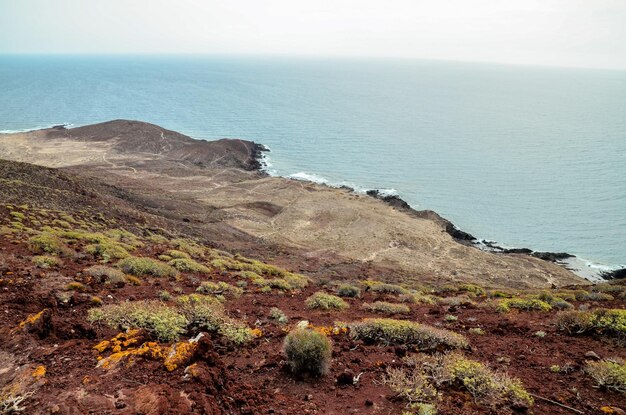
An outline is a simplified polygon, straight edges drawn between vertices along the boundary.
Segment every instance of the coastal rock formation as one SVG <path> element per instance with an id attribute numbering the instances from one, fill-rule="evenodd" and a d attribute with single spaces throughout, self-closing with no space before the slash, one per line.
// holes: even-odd
<path id="1" fill-rule="evenodd" d="M 520 287 L 531 286 L 546 287 L 580 283 L 581 279 L 562 267 L 524 254 L 500 255 L 481 251 L 457 240 L 471 241 L 474 237 L 457 229 L 448 221 L 431 211 L 416 212 L 400 199 L 392 197 L 381 200 L 355 194 L 346 189 L 338 189 L 282 178 L 268 176 L 257 170 L 262 147 L 250 141 L 236 140 L 201 141 L 143 122 L 119 120 L 71 129 L 51 129 L 1 136 L 0 141 L 0 158 L 60 168 L 124 191 L 129 201 L 141 202 L 144 208 L 169 218 L 178 218 L 197 232 L 211 238 L 209 229 L 228 229 L 212 236 L 216 244 L 250 246 L 236 240 L 255 241 L 264 246 L 283 247 L 286 252 L 297 252 L 317 263 L 325 263 L 329 268 L 356 263 L 362 268 L 375 267 L 386 270 L 384 277 L 391 280 L 436 281 L 443 280 L 477 282 L 493 285 Z"/>

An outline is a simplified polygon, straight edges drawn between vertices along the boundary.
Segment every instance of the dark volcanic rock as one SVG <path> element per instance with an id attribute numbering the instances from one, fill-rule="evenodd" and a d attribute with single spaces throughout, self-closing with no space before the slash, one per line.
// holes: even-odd
<path id="1" fill-rule="evenodd" d="M 376 189 L 366 191 L 367 195 L 383 201 L 395 208 L 420 218 L 432 220 L 443 226 L 445 231 L 446 232 L 458 241 L 471 242 L 477 240 L 474 236 L 457 228 L 454 224 L 439 215 L 435 212 L 429 210 L 419 211 L 414 209 L 405 201 L 397 195 L 385 195 Z"/>
<path id="2" fill-rule="evenodd" d="M 555 262 L 574 257 L 575 256 L 567 253 L 540 252 L 534 251 L 536 252 L 532 252 L 531 256 L 544 260 L 552 262 Z"/>
<path id="3" fill-rule="evenodd" d="M 600 277 L 601 277 L 606 280 L 621 279 L 622 279 L 626 278 L 626 268 L 621 268 L 623 269 L 619 269 L 610 271 L 604 271 L 600 273 Z"/>

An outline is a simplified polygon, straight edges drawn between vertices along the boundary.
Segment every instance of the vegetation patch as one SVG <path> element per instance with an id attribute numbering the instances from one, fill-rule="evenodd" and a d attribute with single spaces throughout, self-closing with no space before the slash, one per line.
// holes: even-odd
<path id="1" fill-rule="evenodd" d="M 123 286 L 126 281 L 124 272 L 116 268 L 100 265 L 95 265 L 88 268 L 83 272 L 95 278 L 100 282 L 116 286 Z"/>
<path id="2" fill-rule="evenodd" d="M 549 311 L 553 308 L 549 303 L 535 298 L 512 298 L 499 301 L 496 307 L 496 310 L 501 313 L 507 313 L 511 311 L 511 309 L 516 309 L 524 311 Z"/>
<path id="3" fill-rule="evenodd" d="M 305 300 L 306 307 L 310 309 L 329 310 L 342 310 L 347 308 L 350 306 L 344 300 L 339 297 L 320 291 L 318 291 Z"/>
<path id="4" fill-rule="evenodd" d="M 289 319 L 288 318 L 283 311 L 276 307 L 272 307 L 269 311 L 269 318 L 273 320 L 280 324 L 284 324 L 288 323 Z"/>
<path id="5" fill-rule="evenodd" d="M 378 293 L 393 294 L 407 294 L 410 292 L 403 287 L 399 285 L 386 283 L 382 282 L 369 280 L 366 280 L 362 282 L 365 286 L 367 291 Z"/>
<path id="6" fill-rule="evenodd" d="M 179 271 L 183 272 L 198 273 L 202 273 L 206 274 L 210 273 L 210 269 L 207 267 L 199 263 L 192 259 L 188 258 L 178 258 L 171 260 L 168 264 Z"/>
<path id="7" fill-rule="evenodd" d="M 284 341 L 283 350 L 292 373 L 297 374 L 308 373 L 314 376 L 319 376 L 327 373 L 332 353 L 332 345 L 327 336 L 318 331 L 306 328 L 298 328 L 288 333 Z"/>
<path id="8" fill-rule="evenodd" d="M 126 273 L 137 276 L 148 275 L 159 277 L 172 277 L 178 274 L 175 268 L 163 262 L 147 257 L 128 257 L 118 262 L 117 265 L 120 268 Z"/>
<path id="9" fill-rule="evenodd" d="M 261 335 L 260 331 L 250 328 L 244 323 L 231 318 L 227 315 L 221 302 L 214 297 L 197 294 L 179 296 L 176 300 L 177 308 L 187 319 L 191 329 L 201 329 L 219 334 L 235 344 L 244 344 Z"/>
<path id="10" fill-rule="evenodd" d="M 381 318 L 379 319 L 365 319 L 360 322 L 353 323 L 349 325 L 351 336 L 355 339 L 359 339 L 371 344 L 395 345 L 402 344 L 411 345 L 416 347 L 421 350 L 430 350 L 440 348 L 465 348 L 469 345 L 467 340 L 463 335 L 444 329 L 440 329 L 424 324 L 404 320 L 386 319 Z"/>
<path id="11" fill-rule="evenodd" d="M 559 313 L 556 320 L 557 327 L 561 330 L 565 331 L 569 334 L 595 334 L 616 337 L 620 343 L 626 342 L 626 310 L 622 309 L 596 309 L 589 311 L 578 311 L 572 310 Z"/>
<path id="12" fill-rule="evenodd" d="M 465 358 L 461 353 L 448 353 L 448 354 L 429 356 L 410 356 L 404 359 L 405 368 L 389 368 L 382 382 L 400 397 L 406 400 L 411 404 L 432 404 L 436 402 L 439 394 L 448 389 L 464 390 L 470 394 L 478 405 L 497 410 L 501 408 L 530 408 L 533 404 L 533 400 L 520 381 L 503 373 L 496 372 L 479 362 Z"/>
<path id="13" fill-rule="evenodd" d="M 373 303 L 364 303 L 363 308 L 369 311 L 381 313 L 392 314 L 406 314 L 410 312 L 410 308 L 404 304 L 400 304 L 392 303 L 381 301 L 377 301 Z"/>
<path id="14" fill-rule="evenodd" d="M 356 298 L 360 296 L 360 291 L 361 291 L 359 287 L 349 284 L 340 284 L 337 288 L 336 293 L 338 296 L 343 297 Z"/>
<path id="15" fill-rule="evenodd" d="M 41 255 L 39 256 L 35 256 L 31 258 L 31 260 L 35 266 L 46 269 L 59 266 L 61 264 L 61 260 L 57 257 L 46 255 Z"/>
<path id="16" fill-rule="evenodd" d="M 88 319 L 90 323 L 100 322 L 104 323 L 113 328 L 119 328 L 123 330 L 132 329 L 144 329 L 155 338 L 162 341 L 171 341 L 177 339 L 179 335 L 185 332 L 188 324 L 187 318 L 176 310 L 165 305 L 159 301 L 133 301 L 112 305 L 108 305 L 98 308 L 93 308 L 88 311 Z"/>
<path id="17" fill-rule="evenodd" d="M 626 365 L 622 359 L 616 359 L 613 361 L 606 360 L 602 361 L 587 361 L 585 367 L 585 372 L 589 374 L 594 380 L 596 384 L 596 387 L 621 393 L 626 393 Z"/>
<path id="18" fill-rule="evenodd" d="M 63 241 L 58 237 L 50 233 L 44 232 L 32 237 L 28 241 L 29 247 L 32 252 L 38 254 L 67 255 L 72 251 L 63 243 Z"/>
<path id="19" fill-rule="evenodd" d="M 239 297 L 243 293 L 243 289 L 240 288 L 221 281 L 215 282 L 205 281 L 195 290 L 198 292 L 204 294 L 222 295 L 226 296 L 235 297 Z"/>

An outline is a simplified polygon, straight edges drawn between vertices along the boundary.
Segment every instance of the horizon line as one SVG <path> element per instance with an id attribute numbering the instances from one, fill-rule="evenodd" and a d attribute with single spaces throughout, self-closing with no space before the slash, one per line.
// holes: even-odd
<path id="1" fill-rule="evenodd" d="M 271 53 L 252 53 L 238 52 L 234 53 L 218 52 L 171 52 L 167 51 L 161 52 L 60 52 L 56 51 L 50 52 L 12 52 L 0 51 L 0 57 L 5 56 L 70 56 L 75 57 L 79 56 L 106 57 L 120 56 L 129 57 L 133 56 L 150 57 L 164 56 L 179 57 L 236 57 L 249 58 L 253 57 L 264 58 L 320 59 L 354 60 L 411 61 L 488 65 L 532 67 L 558 69 L 587 70 L 621 72 L 626 71 L 626 67 L 605 67 L 538 63 L 526 63 L 485 60 L 469 60 L 446 58 L 433 58 L 397 56 L 363 55 L 305 54 Z"/>

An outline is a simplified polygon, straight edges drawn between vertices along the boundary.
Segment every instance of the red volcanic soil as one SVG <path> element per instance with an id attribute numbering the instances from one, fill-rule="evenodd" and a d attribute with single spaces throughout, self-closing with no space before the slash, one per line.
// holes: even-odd
<path id="1" fill-rule="evenodd" d="M 442 291 L 432 287 L 440 298 L 436 304 L 408 303 L 409 314 L 381 315 L 365 309 L 361 305 L 378 301 L 399 302 L 398 295 L 373 292 L 358 282 L 385 270 L 364 268 L 354 263 L 324 271 L 324 265 L 299 256 L 298 252 L 260 245 L 257 258 L 281 264 L 290 271 L 312 270 L 310 285 L 301 289 L 268 291 L 249 283 L 239 298 L 227 298 L 224 305 L 228 315 L 260 331 L 260 335 L 245 345 L 236 345 L 214 333 L 205 333 L 185 361 L 168 371 L 162 358 L 148 353 L 124 359 L 109 366 L 98 363 L 114 354 L 110 349 L 99 351 L 93 347 L 116 337 L 137 342 L 120 348 L 124 351 L 136 351 L 141 347 L 166 349 L 170 344 L 156 341 L 144 332 L 130 332 L 87 321 L 87 310 L 126 301 L 159 300 L 173 308 L 175 296 L 194 293 L 202 281 L 236 283 L 244 280 L 239 272 L 211 266 L 207 257 L 221 237 L 216 232 L 207 240 L 187 234 L 183 223 L 144 212 L 125 198 L 105 197 L 103 187 L 92 193 L 85 188 L 96 184 L 35 167 L 4 165 L 18 175 L 0 177 L 4 184 L 0 209 L 0 355 L 0 400 L 10 396 L 24 396 L 24 414 L 401 414 L 408 405 L 380 382 L 388 368 L 403 368 L 402 357 L 422 353 L 408 345 L 375 346 L 353 338 L 348 329 L 331 334 L 332 357 L 328 374 L 318 378 L 290 373 L 281 347 L 286 334 L 302 319 L 319 328 L 339 327 L 336 322 L 354 322 L 369 317 L 386 317 L 420 322 L 466 335 L 470 345 L 464 355 L 521 380 L 527 390 L 536 396 L 533 409 L 493 408 L 474 400 L 466 390 L 456 387 L 442 388 L 436 404 L 439 414 L 491 414 L 500 413 L 573 414 L 621 413 L 618 408 L 626 408 L 626 399 L 622 394 L 599 389 L 583 368 L 592 352 L 600 358 L 626 357 L 623 347 L 611 339 L 598 336 L 571 336 L 557 330 L 554 311 L 497 313 L 494 308 L 495 298 L 479 296 L 459 306 L 444 298 L 464 295 L 454 286 Z M 192 255 L 197 261 L 211 267 L 210 272 L 182 272 L 176 277 L 139 276 L 139 284 L 107 284 L 84 271 L 92 265 L 102 265 L 104 259 L 88 252 L 86 241 L 61 238 L 69 249 L 59 255 L 60 264 L 43 269 L 32 262 L 36 253 L 28 239 L 44 231 L 61 233 L 68 230 L 99 232 L 123 229 L 131 231 L 142 244 L 131 255 L 155 258 L 177 247 L 174 238 L 194 239 L 203 251 Z M 363 287 L 360 298 L 346 298 L 350 308 L 340 311 L 308 310 L 304 301 L 316 291 L 335 292 L 335 281 L 350 281 Z M 576 308 L 624 308 L 623 299 L 599 302 L 572 302 Z M 288 316 L 290 322 L 281 326 L 269 317 L 269 310 L 276 306 Z M 246 256 L 254 257 L 254 239 L 242 236 Z M 215 228 L 215 232 L 224 231 L 227 242 L 234 237 L 226 229 Z M 181 343 L 198 334 L 189 332 L 181 336 Z M 549 368 L 556 365 L 569 370 L 556 373 Z M 469 328 L 481 328 L 485 334 L 472 334 Z M 69 290 L 69 283 L 80 283 L 79 289 Z M 162 296 L 161 291 L 172 293 L 170 299 Z M 155 234 L 165 236 L 164 240 L 150 237 Z M 115 266 L 115 259 L 105 265 Z M 229 249 L 228 242 L 219 247 Z"/>

